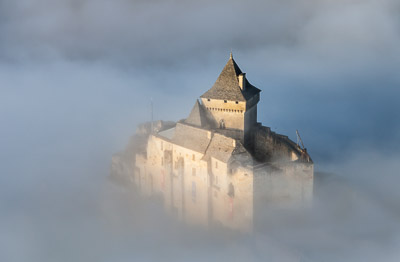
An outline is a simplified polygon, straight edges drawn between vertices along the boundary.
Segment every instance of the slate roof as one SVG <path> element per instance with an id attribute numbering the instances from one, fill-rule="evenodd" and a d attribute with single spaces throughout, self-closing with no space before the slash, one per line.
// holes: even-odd
<path id="1" fill-rule="evenodd" d="M 238 77 L 242 72 L 234 60 L 232 56 L 231 56 L 212 88 L 202 95 L 201 98 L 217 99 L 222 100 L 241 101 L 245 101 L 249 99 L 256 94 L 262 91 L 252 85 L 246 80 L 246 87 L 243 92 L 239 86 Z"/>
<path id="2" fill-rule="evenodd" d="M 195 127 L 182 123 L 177 123 L 173 137 L 172 142 L 178 145 L 195 151 L 204 154 L 210 142 L 211 138 L 209 134 L 210 131 L 203 129 Z"/>
<path id="3" fill-rule="evenodd" d="M 227 163 L 231 160 L 235 159 L 247 159 L 245 160 L 251 159 L 251 155 L 248 152 L 243 146 L 240 141 L 234 139 L 223 135 L 215 132 L 207 149 L 204 159 L 207 160 L 211 157 L 215 158 L 223 162 Z M 235 146 L 234 142 L 235 140 Z"/>
<path id="4" fill-rule="evenodd" d="M 203 107 L 199 102 L 197 99 L 196 102 L 192 109 L 192 110 L 189 116 L 184 122 L 188 124 L 201 127 L 206 125 L 207 121 L 206 117 L 206 113 Z"/>
<path id="5" fill-rule="evenodd" d="M 173 137 L 175 133 L 175 127 L 162 131 L 159 132 L 158 135 L 164 138 L 167 138 L 168 140 L 172 140 Z"/>
<path id="6" fill-rule="evenodd" d="M 212 134 L 208 130 L 189 125 L 185 123 L 177 123 L 176 127 L 168 130 L 165 130 L 161 136 L 165 136 L 166 132 L 169 135 L 173 133 L 171 141 L 175 144 L 194 151 L 204 154 L 203 160 L 208 160 L 212 157 L 224 162 L 227 163 L 231 160 L 246 159 L 251 158 L 250 154 L 238 140 L 216 133 Z"/>

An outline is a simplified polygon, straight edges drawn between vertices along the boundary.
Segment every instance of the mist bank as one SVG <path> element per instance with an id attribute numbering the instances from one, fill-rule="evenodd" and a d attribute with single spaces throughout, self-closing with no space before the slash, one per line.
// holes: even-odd
<path id="1" fill-rule="evenodd" d="M 14 192 L 4 199 L 2 191 L 0 223 L 6 238 L 2 236 L 2 257 L 8 261 L 85 261 L 89 260 L 104 261 L 116 260 L 121 261 L 136 259 L 147 261 L 163 260 L 168 261 L 207 260 L 218 261 L 222 259 L 256 261 L 274 260 L 279 261 L 339 261 L 396 261 L 399 255 L 399 227 L 397 222 L 399 218 L 398 206 L 387 205 L 388 195 L 394 204 L 398 198 L 390 188 L 379 189 L 365 186 L 361 183 L 356 185 L 340 174 L 317 173 L 315 178 L 323 181 L 316 182 L 313 209 L 292 212 L 276 209 L 265 209 L 266 216 L 261 229 L 252 235 L 245 235 L 221 229 L 206 230 L 183 224 L 166 215 L 157 200 L 141 198 L 137 192 L 125 187 L 117 186 L 104 179 L 104 173 L 71 172 L 68 168 L 52 173 L 57 176 L 50 178 L 36 175 L 36 179 L 43 179 L 35 186 L 19 191 L 14 188 L 9 188 Z M 69 177 L 70 183 L 60 183 L 58 176 Z M 359 167 L 366 163 L 352 159 L 350 163 Z M 392 171 L 384 167 L 392 161 L 388 161 L 382 166 L 375 165 L 387 171 Z M 359 175 L 367 171 L 361 168 Z"/>
<path id="2" fill-rule="evenodd" d="M 304 260 L 349 261 L 397 261 L 399 246 L 397 181 L 400 137 L 398 66 L 400 62 L 399 4 L 396 0 L 340 1 L 226 1 L 197 3 L 189 1 L 157 1 L 24 0 L 0 2 L 0 130 L 2 174 L 0 180 L 0 247 L 1 261 L 73 261 L 182 260 L 205 260 L 296 261 L 302 253 Z M 209 235 L 198 229 L 184 229 L 163 215 L 154 204 L 136 201 L 134 195 L 109 185 L 107 179 L 112 154 L 124 148 L 139 123 L 150 120 L 150 98 L 154 100 L 154 119 L 175 121 L 187 117 L 196 98 L 211 87 L 229 56 L 231 48 L 236 60 L 252 84 L 262 89 L 258 120 L 276 132 L 289 135 L 294 141 L 297 128 L 318 170 L 334 174 L 321 174 L 325 182 L 316 189 L 315 209 L 310 213 L 289 215 L 274 212 L 265 225 L 266 233 L 252 237 L 244 236 Z"/>

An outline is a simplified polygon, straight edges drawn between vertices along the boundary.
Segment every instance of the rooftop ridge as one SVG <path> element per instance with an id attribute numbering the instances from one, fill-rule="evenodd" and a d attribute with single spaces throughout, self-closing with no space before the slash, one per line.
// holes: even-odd
<path id="1" fill-rule="evenodd" d="M 243 73 L 233 58 L 232 52 L 230 57 L 211 89 L 210 89 L 201 96 L 201 98 L 214 99 L 236 101 L 246 101 L 255 94 L 261 91 L 253 86 L 246 80 L 246 85 L 248 82 L 248 88 L 244 91 L 240 88 L 239 81 L 238 77 Z"/>

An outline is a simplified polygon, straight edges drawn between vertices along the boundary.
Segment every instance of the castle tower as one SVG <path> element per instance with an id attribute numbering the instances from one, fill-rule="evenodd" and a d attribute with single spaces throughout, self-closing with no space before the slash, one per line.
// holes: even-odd
<path id="1" fill-rule="evenodd" d="M 210 89 L 201 96 L 201 100 L 203 105 L 212 117 L 217 127 L 221 131 L 229 131 L 236 132 L 241 140 L 246 144 L 252 127 L 257 123 L 257 105 L 259 101 L 259 96 L 260 90 L 249 83 L 246 77 L 246 74 L 242 72 L 234 60 L 231 52 L 230 58 L 211 89 Z"/>

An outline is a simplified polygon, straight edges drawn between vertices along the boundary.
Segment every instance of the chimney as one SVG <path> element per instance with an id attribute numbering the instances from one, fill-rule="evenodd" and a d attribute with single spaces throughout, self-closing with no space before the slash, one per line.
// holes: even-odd
<path id="1" fill-rule="evenodd" d="M 239 87 L 240 87 L 242 91 L 244 91 L 246 87 L 245 84 L 246 86 L 246 80 L 245 75 L 246 77 L 246 73 L 241 73 L 241 75 L 240 73 L 238 77 Z"/>

